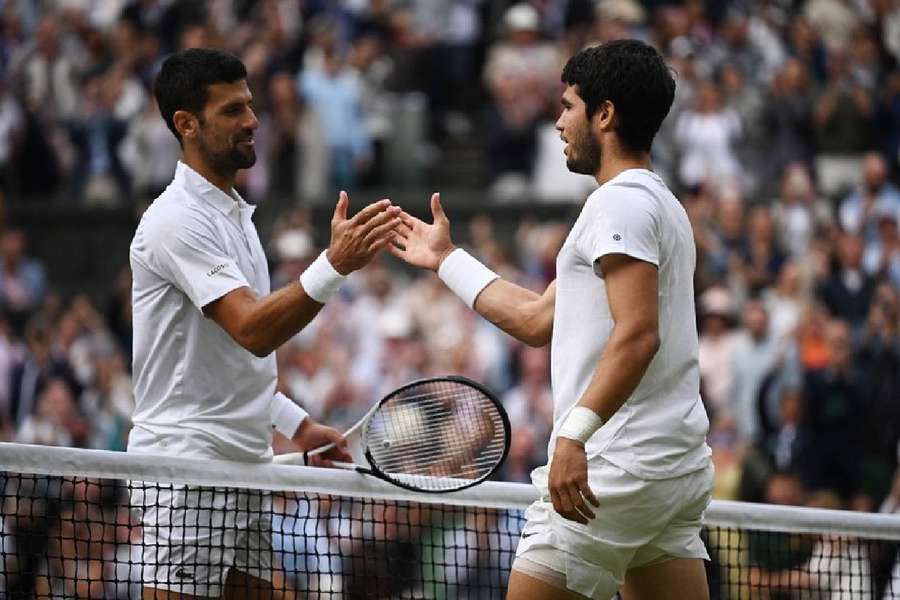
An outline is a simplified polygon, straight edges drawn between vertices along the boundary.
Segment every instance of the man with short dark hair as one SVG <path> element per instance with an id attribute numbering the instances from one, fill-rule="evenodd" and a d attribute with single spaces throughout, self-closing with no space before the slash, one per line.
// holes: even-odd
<path id="1" fill-rule="evenodd" d="M 348 196 L 342 191 L 331 223 L 331 244 L 296 281 L 271 294 L 267 261 L 251 218 L 254 210 L 234 189 L 236 172 L 255 164 L 254 135 L 258 125 L 243 63 L 227 52 L 191 48 L 170 56 L 163 64 L 153 87 L 162 117 L 180 143 L 184 153 L 171 184 L 145 212 L 129 250 L 133 274 L 134 384 L 136 405 L 128 452 L 262 462 L 270 461 L 273 426 L 304 450 L 334 442 L 338 445 L 323 456 L 327 460 L 349 460 L 341 434 L 314 421 L 291 400 L 276 392 L 277 370 L 274 350 L 309 323 L 349 273 L 365 265 L 390 241 L 400 210 L 381 200 L 347 219 Z M 271 497 L 262 491 L 150 485 L 132 490 L 132 505 L 139 510 L 144 538 L 144 598 L 243 597 L 252 600 L 272 598 Z"/>
<path id="2" fill-rule="evenodd" d="M 713 470 L 705 438 L 709 424 L 699 393 L 698 344 L 694 306 L 693 276 L 696 256 L 691 226 L 680 203 L 651 169 L 650 146 L 674 99 L 675 81 L 658 51 L 637 40 L 620 40 L 580 51 L 563 70 L 563 111 L 556 125 L 565 143 L 569 170 L 594 176 L 600 186 L 586 202 L 556 260 L 557 279 L 540 295 L 500 279 L 485 266 L 451 243 L 449 224 L 436 193 L 431 200 L 435 224 L 429 225 L 404 213 L 391 251 L 411 264 L 437 271 L 442 280 L 473 309 L 521 341 L 536 346 L 552 344 L 551 372 L 554 403 L 554 426 L 549 446 L 550 464 L 535 470 L 531 476 L 542 497 L 530 506 L 509 583 L 509 600 L 609 599 L 620 590 L 626 600 L 704 600 L 710 597 L 702 559 L 709 558 L 699 535 L 703 513 L 710 500 Z"/>

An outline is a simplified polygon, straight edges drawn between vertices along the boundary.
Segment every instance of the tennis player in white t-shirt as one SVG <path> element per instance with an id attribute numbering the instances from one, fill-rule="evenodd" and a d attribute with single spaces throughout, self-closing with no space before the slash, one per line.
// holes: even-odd
<path id="1" fill-rule="evenodd" d="M 368 263 L 389 241 L 400 211 L 386 200 L 369 206 L 347 219 L 348 197 L 342 192 L 332 220 L 330 245 L 295 282 L 271 294 L 267 261 L 251 218 L 254 210 L 234 189 L 236 172 L 255 163 L 254 133 L 258 126 L 244 65 L 235 56 L 215 50 L 192 49 L 173 54 L 163 63 L 153 88 L 162 116 L 184 150 L 172 182 L 144 213 L 129 250 L 133 275 L 134 385 L 136 404 L 128 452 L 261 462 L 270 461 L 273 426 L 303 450 L 337 442 L 325 460 L 350 460 L 338 431 L 315 422 L 288 398 L 276 392 L 277 372 L 274 350 L 309 323 L 349 273 Z M 132 503 L 143 525 L 144 599 L 164 600 L 200 597 L 263 599 L 272 598 L 271 504 L 268 493 L 133 483 Z"/>
<path id="2" fill-rule="evenodd" d="M 705 600 L 709 595 L 703 562 L 708 556 L 700 537 L 701 519 L 710 499 L 713 471 L 706 441 L 708 421 L 699 393 L 698 341 L 695 323 L 693 281 L 695 250 L 691 227 L 683 208 L 650 166 L 650 145 L 672 103 L 676 83 L 659 52 L 637 40 L 622 40 L 583 50 L 570 59 L 563 72 L 563 111 L 556 125 L 563 139 L 569 170 L 593 175 L 601 186 L 590 195 L 557 257 L 557 279 L 540 295 L 503 280 L 450 241 L 448 221 L 436 195 L 432 197 L 433 225 L 405 214 L 391 251 L 411 264 L 436 270 L 443 281 L 476 311 L 518 339 L 537 347 L 551 343 L 554 426 L 549 445 L 550 465 L 535 470 L 531 478 L 542 496 L 526 512 L 527 519 L 509 581 L 510 600 L 611 599 L 619 590 L 626 600 Z"/>

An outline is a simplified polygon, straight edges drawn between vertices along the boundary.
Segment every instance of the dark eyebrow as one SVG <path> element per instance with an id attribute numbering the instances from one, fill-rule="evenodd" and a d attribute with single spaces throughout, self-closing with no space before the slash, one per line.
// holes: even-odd
<path id="1" fill-rule="evenodd" d="M 252 100 L 247 101 L 243 101 L 237 100 L 238 101 L 233 101 L 226 104 L 220 109 L 224 112 L 227 112 L 231 110 L 237 108 L 245 106 L 243 105 L 248 105 L 252 107 L 253 103 Z"/>

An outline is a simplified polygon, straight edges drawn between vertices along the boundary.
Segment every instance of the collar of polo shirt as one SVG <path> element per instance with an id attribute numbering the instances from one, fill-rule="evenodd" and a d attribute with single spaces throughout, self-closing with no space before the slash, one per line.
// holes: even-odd
<path id="1" fill-rule="evenodd" d="M 256 207 L 247 203 L 236 190 L 232 189 L 233 196 L 225 193 L 192 168 L 182 161 L 178 161 L 176 172 L 176 178 L 181 178 L 186 187 L 208 202 L 218 210 L 227 216 L 238 210 L 252 214 Z"/>

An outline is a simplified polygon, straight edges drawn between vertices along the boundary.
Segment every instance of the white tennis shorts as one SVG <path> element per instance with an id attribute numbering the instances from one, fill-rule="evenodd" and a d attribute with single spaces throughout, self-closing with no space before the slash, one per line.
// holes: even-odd
<path id="1" fill-rule="evenodd" d="M 185 594 L 208 597 L 221 595 L 228 571 L 232 567 L 250 576 L 272 582 L 271 495 L 265 491 L 191 486 L 160 486 L 132 481 L 131 506 L 142 526 L 143 538 L 142 556 L 143 562 L 142 578 L 144 586 Z"/>
<path id="2" fill-rule="evenodd" d="M 513 568 L 554 585 L 564 582 L 565 587 L 586 597 L 598 600 L 610 600 L 621 586 L 629 569 L 669 558 L 710 558 L 700 537 L 703 514 L 710 501 L 714 469 L 711 464 L 707 468 L 676 478 L 661 480 L 643 480 L 600 458 L 593 458 L 589 465 L 589 484 L 601 506 L 592 508 L 596 516 L 586 525 L 565 519 L 556 513 L 550 501 L 547 483 L 548 466 L 536 469 L 531 476 L 541 495 L 525 512 L 526 519 Z M 561 575 L 556 581 L 535 572 L 535 564 Z"/>

